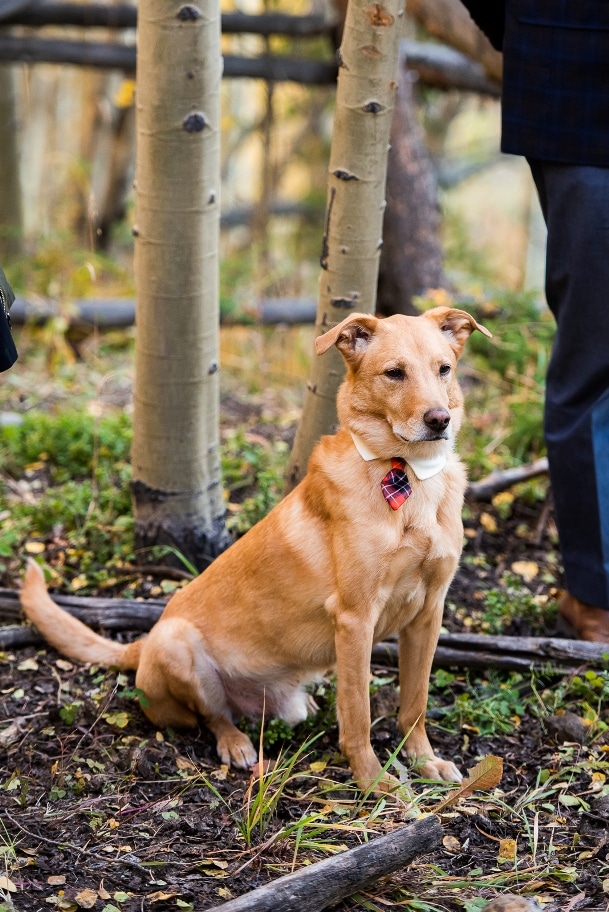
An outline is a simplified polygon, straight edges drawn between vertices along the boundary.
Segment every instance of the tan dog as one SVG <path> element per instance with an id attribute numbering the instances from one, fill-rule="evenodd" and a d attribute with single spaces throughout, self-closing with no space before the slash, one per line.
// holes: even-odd
<path id="1" fill-rule="evenodd" d="M 53 647 L 75 660 L 136 670 L 136 684 L 148 697 L 144 712 L 156 726 L 195 726 L 201 718 L 215 735 L 221 761 L 246 769 L 258 760 L 249 738 L 233 725 L 233 716 L 277 715 L 293 725 L 317 708 L 303 687 L 330 667 L 337 666 L 339 741 L 360 787 L 366 788 L 382 774 L 370 742 L 369 677 L 372 644 L 392 633 L 399 633 L 400 693 L 399 725 L 408 736 L 406 754 L 421 763 L 423 776 L 457 782 L 462 777 L 452 762 L 436 758 L 427 737 L 424 723 L 431 666 L 441 623 L 445 596 L 458 562 L 462 545 L 461 510 L 466 479 L 464 469 L 452 447 L 461 422 L 463 398 L 456 377 L 456 363 L 472 330 L 491 335 L 464 311 L 441 307 L 417 317 L 397 315 L 383 320 L 354 313 L 315 341 L 318 355 L 336 343 L 349 368 L 337 400 L 341 430 L 321 440 L 312 454 L 306 477 L 276 508 L 172 598 L 149 635 L 128 646 L 106 640 L 58 608 L 46 592 L 41 568 L 30 560 L 21 594 L 23 609 Z M 399 506 L 409 491 L 399 463 L 388 480 L 393 458 L 405 460 L 411 495 Z M 379 787 L 395 788 L 395 780 L 386 774 Z"/>

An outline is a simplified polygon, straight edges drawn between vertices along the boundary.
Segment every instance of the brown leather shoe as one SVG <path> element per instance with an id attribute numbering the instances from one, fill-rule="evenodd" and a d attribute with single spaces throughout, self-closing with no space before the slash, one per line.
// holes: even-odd
<path id="1" fill-rule="evenodd" d="M 560 615 L 573 630 L 576 636 L 583 640 L 604 643 L 609 643 L 609 610 L 588 605 L 580 601 L 566 591 L 561 598 L 558 609 Z"/>

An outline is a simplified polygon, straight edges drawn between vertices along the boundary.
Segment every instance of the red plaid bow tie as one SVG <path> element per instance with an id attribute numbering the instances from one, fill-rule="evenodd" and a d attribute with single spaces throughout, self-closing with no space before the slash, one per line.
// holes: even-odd
<path id="1" fill-rule="evenodd" d="M 392 467 L 389 472 L 385 475 L 381 482 L 381 488 L 384 497 L 392 509 L 396 510 L 400 508 L 410 495 L 412 491 L 407 475 L 404 469 L 406 463 L 404 459 L 397 457 L 392 457 L 391 461 Z"/>

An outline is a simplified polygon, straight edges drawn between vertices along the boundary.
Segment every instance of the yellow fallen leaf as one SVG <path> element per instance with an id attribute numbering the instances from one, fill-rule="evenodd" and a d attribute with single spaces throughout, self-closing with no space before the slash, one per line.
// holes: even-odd
<path id="1" fill-rule="evenodd" d="M 72 590 L 77 591 L 84 588 L 88 585 L 88 580 L 83 574 L 74 578 L 71 582 L 70 586 Z"/>
<path id="2" fill-rule="evenodd" d="M 325 769 L 327 765 L 325 761 L 315 761 L 309 764 L 309 769 L 313 772 L 321 772 Z"/>
<path id="3" fill-rule="evenodd" d="M 516 561 L 511 564 L 511 570 L 527 582 L 530 582 L 537 577 L 539 570 L 539 566 L 536 562 L 530 561 Z"/>
<path id="4" fill-rule="evenodd" d="M 25 544 L 25 552 L 29 554 L 41 554 L 45 552 L 46 547 L 44 543 L 39 541 L 27 541 Z"/>
<path id="5" fill-rule="evenodd" d="M 63 897 L 56 902 L 56 906 L 63 912 L 77 912 L 78 907 L 75 901 Z"/>
<path id="6" fill-rule="evenodd" d="M 157 892 L 147 895 L 146 898 L 150 903 L 154 903 L 171 899 L 176 897 L 181 894 L 175 893 L 165 893 L 161 891 L 157 891 Z"/>
<path id="7" fill-rule="evenodd" d="M 60 886 L 66 884 L 66 875 L 52 875 L 47 878 L 47 884 L 54 886 Z"/>
<path id="8" fill-rule="evenodd" d="M 442 843 L 445 849 L 450 852 L 454 854 L 458 853 L 461 849 L 461 843 L 455 836 L 448 835 L 443 838 Z"/>
<path id="9" fill-rule="evenodd" d="M 219 769 L 211 772 L 210 777 L 218 781 L 223 781 L 227 779 L 229 767 L 225 764 L 222 764 Z"/>
<path id="10" fill-rule="evenodd" d="M 9 892 L 17 892 L 17 888 L 15 884 L 5 875 L 0 875 L 0 890 L 5 890 Z"/>
<path id="11" fill-rule="evenodd" d="M 516 857 L 516 852 L 517 844 L 515 840 L 510 838 L 505 838 L 500 840 L 499 846 L 498 859 L 499 860 L 513 861 Z"/>
<path id="12" fill-rule="evenodd" d="M 39 665 L 33 657 L 30 657 L 21 662 L 17 667 L 19 671 L 36 671 L 39 669 Z"/>
<path id="13" fill-rule="evenodd" d="M 86 888 L 77 894 L 74 899 L 78 906 L 85 909 L 93 908 L 98 898 L 98 893 L 94 890 Z"/>
<path id="14" fill-rule="evenodd" d="M 184 771 L 192 773 L 197 773 L 197 768 L 194 763 L 190 760 L 179 755 L 176 759 L 176 764 L 178 769 Z"/>
<path id="15" fill-rule="evenodd" d="M 57 659 L 55 663 L 57 667 L 61 670 L 68 672 L 74 669 L 74 665 L 70 662 L 66 660 L 62 659 Z"/>
<path id="16" fill-rule="evenodd" d="M 495 519 L 490 513 L 483 512 L 480 516 L 480 524 L 486 532 L 493 534 L 497 532 L 497 524 Z"/>

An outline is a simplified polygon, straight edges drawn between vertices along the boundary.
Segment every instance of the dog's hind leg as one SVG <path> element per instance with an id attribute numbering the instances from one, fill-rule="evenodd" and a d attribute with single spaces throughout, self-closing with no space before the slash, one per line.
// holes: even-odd
<path id="1" fill-rule="evenodd" d="M 231 711 L 221 678 L 206 651 L 203 639 L 194 626 L 182 618 L 169 618 L 159 622 L 143 642 L 141 658 L 136 678 L 136 686 L 143 691 L 146 699 L 143 708 L 149 719 L 158 726 L 195 727 L 201 718 L 216 737 L 218 754 L 223 763 L 249 769 L 256 762 L 257 754 L 249 738 L 233 724 Z"/>
<path id="2" fill-rule="evenodd" d="M 283 699 L 278 702 L 276 713 L 288 726 L 294 726 L 303 721 L 318 711 L 318 706 L 312 697 L 300 684 L 284 695 Z"/>

